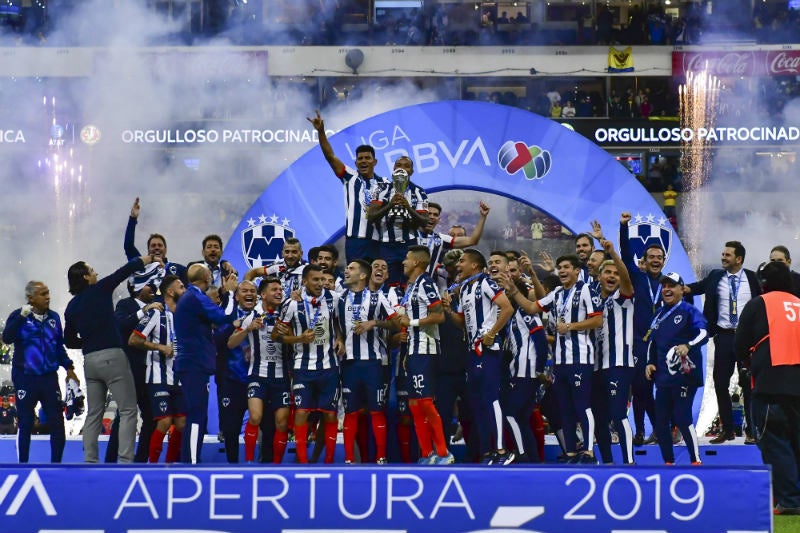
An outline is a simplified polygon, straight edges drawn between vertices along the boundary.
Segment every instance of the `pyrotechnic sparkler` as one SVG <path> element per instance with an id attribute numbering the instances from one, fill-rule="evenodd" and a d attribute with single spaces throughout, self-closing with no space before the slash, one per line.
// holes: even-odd
<path id="1" fill-rule="evenodd" d="M 706 137 L 701 138 L 697 135 L 693 135 L 690 141 L 681 141 L 681 165 L 683 189 L 682 202 L 682 229 L 683 242 L 692 263 L 697 269 L 699 265 L 698 256 L 698 246 L 703 226 L 703 211 L 700 199 L 700 190 L 706 183 L 711 172 L 712 153 L 710 149 L 713 142 Z M 707 63 L 703 71 L 695 72 L 686 72 L 686 84 L 679 86 L 680 120 L 681 129 L 688 128 L 696 132 L 700 128 L 713 129 L 715 122 L 720 85 L 718 78 L 709 74 Z"/>

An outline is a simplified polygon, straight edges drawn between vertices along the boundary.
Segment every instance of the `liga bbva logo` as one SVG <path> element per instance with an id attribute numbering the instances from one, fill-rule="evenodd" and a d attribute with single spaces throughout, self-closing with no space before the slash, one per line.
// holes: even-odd
<path id="1" fill-rule="evenodd" d="M 664 249 L 665 253 L 664 263 L 666 263 L 669 257 L 673 240 L 673 230 L 669 221 L 662 215 L 658 219 L 651 213 L 646 216 L 643 216 L 637 213 L 629 223 L 629 239 L 630 249 L 633 255 L 635 261 L 639 261 L 643 256 L 647 247 L 653 244 L 659 245 Z"/>
<path id="2" fill-rule="evenodd" d="M 552 161 L 551 154 L 547 151 L 536 145 L 528 146 L 523 142 L 517 141 L 507 141 L 503 145 L 498 153 L 498 161 L 500 165 L 509 175 L 513 175 L 522 170 L 527 180 L 541 179 L 548 173 L 552 165 Z"/>
<path id="3" fill-rule="evenodd" d="M 249 268 L 257 267 L 271 264 L 275 261 L 280 259 L 285 240 L 295 236 L 295 232 L 289 225 L 289 220 L 285 218 L 279 221 L 279 217 L 274 214 L 269 218 L 262 214 L 257 220 L 252 217 L 247 220 L 248 226 L 241 232 L 243 256 Z"/>

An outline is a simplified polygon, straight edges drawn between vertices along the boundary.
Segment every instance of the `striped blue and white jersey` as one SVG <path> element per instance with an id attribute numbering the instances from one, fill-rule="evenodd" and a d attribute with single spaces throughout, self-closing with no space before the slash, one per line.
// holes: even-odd
<path id="1" fill-rule="evenodd" d="M 243 347 L 249 358 L 249 377 L 280 378 L 288 378 L 288 371 L 285 367 L 284 344 L 271 340 L 271 335 L 279 316 L 279 310 L 264 310 L 259 303 L 256 309 L 256 315 L 262 318 L 263 324 L 261 328 L 255 331 L 250 331 Z M 242 327 L 247 327 L 243 322 Z"/>
<path id="2" fill-rule="evenodd" d="M 306 264 L 303 262 L 296 266 L 289 269 L 282 259 L 266 267 L 264 272 L 266 276 L 274 276 L 280 278 L 283 290 L 284 298 L 288 298 L 293 291 L 302 289 L 302 277 Z"/>
<path id="3" fill-rule="evenodd" d="M 423 272 L 414 282 L 409 284 L 405 294 L 399 302 L 399 306 L 404 308 L 405 314 L 411 319 L 422 319 L 428 316 L 429 310 L 437 305 L 441 305 L 441 299 L 438 291 L 430 276 Z M 440 353 L 438 323 L 424 326 L 408 326 L 408 347 L 407 351 L 408 355 L 435 355 Z"/>
<path id="4" fill-rule="evenodd" d="M 412 244 L 416 242 L 417 236 L 416 228 L 411 225 L 405 217 L 397 217 L 391 216 L 391 209 L 379 222 L 377 227 L 381 242 L 390 243 L 402 242 Z M 413 210 L 427 218 L 428 198 L 424 190 L 410 181 L 404 196 Z M 381 206 L 389 202 L 395 194 L 395 189 L 392 181 L 387 181 L 382 184 L 378 197 L 374 200 L 373 204 Z"/>
<path id="5" fill-rule="evenodd" d="M 441 264 L 444 256 L 448 251 L 453 249 L 453 245 L 455 238 L 448 234 L 442 233 L 432 233 L 428 234 L 418 231 L 417 238 L 417 245 L 427 246 L 429 250 L 431 259 L 426 272 L 433 278 L 437 269 Z"/>
<path id="6" fill-rule="evenodd" d="M 346 237 L 357 238 L 378 239 L 378 232 L 374 224 L 369 222 L 367 218 L 366 210 L 379 195 L 382 184 L 386 182 L 385 178 L 375 175 L 370 179 L 366 179 L 358 174 L 354 169 L 346 166 L 342 175 L 338 176 L 344 187 L 344 196 L 346 216 Z"/>
<path id="7" fill-rule="evenodd" d="M 395 314 L 394 309 L 382 291 L 371 292 L 368 288 L 363 291 L 357 292 L 347 290 L 340 296 L 338 304 L 338 316 L 340 327 L 345 339 L 345 360 L 371 360 L 382 361 L 386 358 L 388 349 L 383 329 L 379 328 L 374 328 L 361 335 L 354 335 L 353 329 L 357 323 L 374 320 L 384 321 L 392 318 Z"/>
<path id="8" fill-rule="evenodd" d="M 602 303 L 599 295 L 593 294 L 588 284 L 582 281 L 577 281 L 571 288 L 566 290 L 562 287 L 558 287 L 536 303 L 545 311 L 554 311 L 556 320 L 571 323 L 577 323 L 602 313 Z M 594 346 L 589 330 L 573 330 L 563 334 L 557 334 L 554 349 L 555 355 L 554 364 L 594 364 L 595 360 Z"/>
<path id="9" fill-rule="evenodd" d="M 632 351 L 633 343 L 633 329 L 634 295 L 621 295 L 620 288 L 603 300 L 603 326 L 596 331 L 597 355 L 598 361 L 597 368 L 604 369 L 615 367 L 634 367 L 635 363 Z"/>
<path id="10" fill-rule="evenodd" d="M 474 346 L 478 338 L 482 338 L 484 334 L 494 327 L 497 320 L 499 308 L 495 302 L 496 298 L 505 291 L 486 274 L 481 273 L 476 279 L 462 285 L 459 294 L 458 312 L 464 316 L 468 347 Z M 499 350 L 502 339 L 499 334 L 495 339 L 495 344 L 486 348 Z"/>
<path id="11" fill-rule="evenodd" d="M 534 378 L 543 371 L 548 354 L 546 336 L 542 320 L 538 315 L 527 313 L 518 307 L 508 324 L 507 335 L 505 342 L 505 351 L 512 355 L 508 366 L 510 378 Z"/>
<path id="12" fill-rule="evenodd" d="M 163 312 L 152 308 L 140 321 L 134 330 L 134 334 L 154 344 L 172 345 L 174 351 L 176 345 L 175 341 L 174 314 L 167 308 Z M 148 350 L 146 357 L 146 384 L 173 385 L 177 384 L 173 370 L 174 356 L 167 357 L 158 350 Z"/>
<path id="13" fill-rule="evenodd" d="M 338 305 L 338 298 L 328 290 L 324 290 L 318 298 L 311 297 L 303 289 L 301 302 L 290 298 L 282 304 L 279 320 L 290 326 L 293 336 L 298 336 L 308 329 L 312 329 L 315 333 L 315 339 L 309 344 L 298 343 L 294 344 L 294 369 L 319 370 L 334 368 L 338 366 L 338 361 L 335 353 L 334 346 L 336 339 L 336 316 Z"/>

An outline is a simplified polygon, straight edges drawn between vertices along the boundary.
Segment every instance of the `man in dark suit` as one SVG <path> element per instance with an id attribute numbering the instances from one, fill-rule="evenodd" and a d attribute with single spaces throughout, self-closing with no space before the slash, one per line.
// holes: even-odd
<path id="1" fill-rule="evenodd" d="M 734 349 L 734 337 L 740 314 L 745 304 L 752 298 L 762 293 L 756 273 L 742 267 L 746 251 L 740 241 L 730 241 L 725 243 L 721 258 L 721 269 L 714 269 L 703 279 L 685 287 L 684 292 L 696 295 L 705 295 L 705 300 L 703 312 L 708 324 L 709 335 L 713 336 L 715 349 L 714 354 L 713 379 L 722 428 L 722 432 L 709 443 L 720 444 L 735 438 L 734 430 L 732 404 L 729 392 L 729 383 L 736 365 Z M 740 384 L 743 393 L 747 426 L 746 444 L 756 444 L 751 432 L 750 407 L 750 390 L 749 375 L 740 367 Z"/>
<path id="2" fill-rule="evenodd" d="M 149 445 L 154 426 L 151 400 L 147 392 L 146 377 L 146 351 L 135 348 L 125 342 L 123 349 L 128 359 L 133 377 L 136 394 L 136 399 L 142 421 L 134 461 L 138 463 L 148 463 Z M 130 297 L 120 300 L 115 306 L 115 320 L 123 339 L 129 338 L 139 321 L 146 316 L 149 310 L 155 308 L 163 311 L 163 304 L 153 300 L 157 289 L 152 281 L 135 293 L 129 284 Z M 105 462 L 116 462 L 117 458 L 119 422 L 115 419 L 106 452 Z"/>
<path id="3" fill-rule="evenodd" d="M 791 269 L 791 256 L 788 248 L 782 245 L 775 245 L 770 252 L 769 260 L 772 262 L 780 262 L 786 264 Z M 792 282 L 792 289 L 791 293 L 800 298 L 800 273 L 790 270 L 790 275 Z"/>

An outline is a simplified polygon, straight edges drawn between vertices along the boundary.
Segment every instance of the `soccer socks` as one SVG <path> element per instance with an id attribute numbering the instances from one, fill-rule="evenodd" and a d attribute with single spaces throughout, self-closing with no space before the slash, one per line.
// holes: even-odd
<path id="1" fill-rule="evenodd" d="M 343 433 L 345 456 L 345 461 L 350 463 L 354 462 L 355 448 L 356 437 L 359 429 L 359 413 L 357 412 L 345 413 L 343 424 Z M 362 462 L 365 462 L 365 458 L 366 454 L 359 442 L 359 447 L 362 454 Z"/>
<path id="2" fill-rule="evenodd" d="M 420 402 L 424 411 L 427 422 L 430 435 L 437 455 L 444 458 L 449 453 L 447 449 L 441 418 L 433 402 L 433 398 L 423 398 Z"/>
<path id="3" fill-rule="evenodd" d="M 287 446 L 288 438 L 288 431 L 280 431 L 276 429 L 274 433 L 273 440 L 273 463 L 277 464 L 281 464 L 283 460 L 284 453 Z"/>
<path id="4" fill-rule="evenodd" d="M 420 447 L 420 457 L 427 457 L 432 452 L 432 444 L 430 431 L 424 408 L 421 400 L 417 400 L 413 405 L 409 404 L 409 410 L 411 411 L 418 442 Z"/>
<path id="5" fill-rule="evenodd" d="M 386 416 L 383 411 L 370 411 L 373 432 L 376 444 L 376 453 L 378 459 L 387 457 L 387 425 Z"/>
<path id="6" fill-rule="evenodd" d="M 154 429 L 150 439 L 149 448 L 149 463 L 158 463 L 162 450 L 163 444 L 163 440 L 166 434 L 162 432 L 157 429 Z M 172 440 L 170 439 L 170 445 Z"/>
<path id="7" fill-rule="evenodd" d="M 402 463 L 411 463 L 411 426 L 412 420 L 407 416 L 402 416 L 397 426 L 398 437 L 401 459 Z"/>
<path id="8" fill-rule="evenodd" d="M 297 458 L 299 463 L 304 464 L 308 464 L 308 454 L 307 450 L 308 438 L 308 423 L 301 424 L 295 424 L 294 431 L 295 429 L 296 451 Z"/>
<path id="9" fill-rule="evenodd" d="M 166 462 L 169 464 L 177 462 L 180 458 L 181 454 L 182 438 L 183 431 L 179 431 L 174 428 L 170 434 L 166 456 Z"/>
<path id="10" fill-rule="evenodd" d="M 252 421 L 249 421 L 245 426 L 244 436 L 245 452 L 245 460 L 252 463 L 255 459 L 255 450 L 258 438 L 259 426 L 252 423 Z"/>
<path id="11" fill-rule="evenodd" d="M 328 464 L 333 463 L 335 454 L 338 429 L 338 420 L 334 419 L 333 421 L 323 421 L 319 422 L 325 424 L 324 428 L 325 442 L 325 463 Z"/>
<path id="12" fill-rule="evenodd" d="M 359 411 L 358 416 L 358 428 L 356 438 L 358 444 L 361 463 L 374 463 L 374 458 L 370 457 L 369 450 L 369 436 L 367 414 L 368 413 Z"/>

